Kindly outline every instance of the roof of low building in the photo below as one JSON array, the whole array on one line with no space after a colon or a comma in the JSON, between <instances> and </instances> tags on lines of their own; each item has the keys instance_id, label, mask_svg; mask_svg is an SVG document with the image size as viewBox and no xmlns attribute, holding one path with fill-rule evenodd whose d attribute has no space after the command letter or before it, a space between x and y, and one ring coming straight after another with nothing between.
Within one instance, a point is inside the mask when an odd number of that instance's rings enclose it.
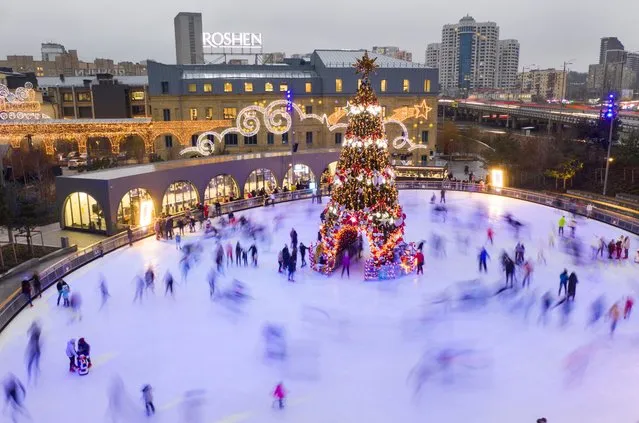
<instances>
[{"instance_id":1,"label":"roof of low building","mask_svg":"<svg viewBox=\"0 0 639 423\"><path fill-rule=\"evenodd\" d=\"M352 67L358 59L360 59L366 50L362 49L357 50L315 50L315 52L320 61L328 68L339 68ZM427 68L424 64L415 63L375 53L368 52L369 57L376 59L376 64L381 68Z\"/></svg>"},{"instance_id":2,"label":"roof of low building","mask_svg":"<svg viewBox=\"0 0 639 423\"><path fill-rule=\"evenodd\" d=\"M38 77L38 86L43 88L52 87L84 87L84 80L91 80L92 85L97 83L97 76L93 75L88 76L84 76L64 77L64 81L59 77ZM133 86L139 86L148 85L148 76L114 76L113 79L118 81L119 84Z\"/></svg>"}]
</instances>

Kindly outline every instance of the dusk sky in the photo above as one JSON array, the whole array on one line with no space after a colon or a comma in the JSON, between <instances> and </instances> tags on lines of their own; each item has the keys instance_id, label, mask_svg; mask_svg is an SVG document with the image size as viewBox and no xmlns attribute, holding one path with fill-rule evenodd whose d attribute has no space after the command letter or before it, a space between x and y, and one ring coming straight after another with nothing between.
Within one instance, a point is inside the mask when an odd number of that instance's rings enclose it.
<instances>
[{"instance_id":1,"label":"dusk sky","mask_svg":"<svg viewBox=\"0 0 639 423\"><path fill-rule=\"evenodd\" d=\"M288 54L309 52L321 48L370 48L374 45L394 45L412 52L414 61L423 62L427 43L441 41L441 25L455 22L468 13L478 21L495 21L500 27L500 39L515 38L521 43L520 66L561 67L565 59L574 62L569 68L586 72L589 64L598 62L599 38L606 36L617 36L629 50L639 50L639 33L636 28L636 20L639 15L639 2L630 0L481 0L432 1L396 0L379 2L356 0L295 1L291 0L198 1L112 0L105 2L82 2L67 0L32 0L28 2L4 0L0 12L0 58L10 54L26 54L40 57L40 43L48 41L61 43L68 49L77 49L82 60L91 61L96 57L112 58L116 61L152 59L167 63L175 63L173 19L178 12L202 12L205 32L263 32L264 51L283 51Z\"/></svg>"}]
</instances>

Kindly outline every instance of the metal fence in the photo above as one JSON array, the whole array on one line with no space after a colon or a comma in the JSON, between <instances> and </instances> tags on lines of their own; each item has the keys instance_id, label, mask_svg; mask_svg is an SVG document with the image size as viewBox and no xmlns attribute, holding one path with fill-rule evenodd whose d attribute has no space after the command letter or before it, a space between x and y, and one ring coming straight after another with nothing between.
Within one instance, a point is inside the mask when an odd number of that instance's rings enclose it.
<instances>
[{"instance_id":1,"label":"metal fence","mask_svg":"<svg viewBox=\"0 0 639 423\"><path fill-rule=\"evenodd\" d=\"M496 188L461 182L437 181L428 182L398 181L396 186L401 190L440 190L444 188L448 190L481 193L504 196L565 210L582 215L587 215L585 205L580 204L550 195L522 190L507 188ZM122 233L80 250L39 273L44 290L53 285L60 279L92 261L129 243L128 234ZM620 228L639 235L639 220L608 211L594 209L589 217ZM27 302L23 295L15 294L0 307L0 331L4 329L17 314L26 306ZM223 214L264 206L265 202L264 196L248 199L223 204L221 210ZM314 194L311 189L280 193L274 195L275 203L279 203L311 198ZM133 229L131 242L136 242L154 234L153 226ZM329 192L323 188L322 195L326 196Z\"/></svg>"}]
</instances>

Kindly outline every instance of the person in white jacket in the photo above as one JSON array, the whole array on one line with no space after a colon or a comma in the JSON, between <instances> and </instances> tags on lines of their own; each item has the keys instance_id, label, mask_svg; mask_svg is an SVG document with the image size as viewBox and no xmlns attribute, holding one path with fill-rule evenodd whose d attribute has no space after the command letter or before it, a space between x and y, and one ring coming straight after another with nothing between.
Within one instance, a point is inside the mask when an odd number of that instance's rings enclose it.
<instances>
[{"instance_id":1,"label":"person in white jacket","mask_svg":"<svg viewBox=\"0 0 639 423\"><path fill-rule=\"evenodd\" d=\"M66 349L66 353L69 359L70 365L69 370L70 372L74 372L76 368L76 361L77 353L75 345L76 342L75 339L72 339L68 341Z\"/></svg>"}]
</instances>

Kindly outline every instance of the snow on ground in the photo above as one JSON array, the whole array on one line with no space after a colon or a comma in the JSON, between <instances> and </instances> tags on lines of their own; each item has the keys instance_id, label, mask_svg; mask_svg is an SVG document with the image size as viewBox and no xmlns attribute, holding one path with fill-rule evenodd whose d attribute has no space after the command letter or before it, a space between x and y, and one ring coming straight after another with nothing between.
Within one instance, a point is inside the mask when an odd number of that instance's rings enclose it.
<instances>
[{"instance_id":1,"label":"snow on ground","mask_svg":"<svg viewBox=\"0 0 639 423\"><path fill-rule=\"evenodd\" d=\"M227 301L210 301L206 276L211 266L214 241L205 241L205 260L192 271L187 282L181 282L178 253L172 241L157 242L153 237L108 255L64 278L83 298L83 320L70 323L71 311L56 306L56 290L50 288L34 308L24 311L0 336L1 373L12 371L27 385L26 405L35 423L80 419L91 422L107 421L108 389L115 374L121 376L134 414L120 421L145 421L140 389L147 382L154 387L157 423L182 421L184 392L195 389L204 389L203 422L318 422L533 422L544 415L551 422L636 422L639 418L636 402L639 342L636 316L622 323L611 340L606 322L586 329L590 303L604 293L609 304L635 292L638 266L629 260L611 263L606 259L576 267L571 258L558 247L547 248L549 236L562 212L517 200L479 194L448 192L449 223L433 223L428 202L431 192L400 192L407 219L407 239L418 241L437 233L446 237L446 258L436 259L428 249L425 275L384 282L363 282L362 264L355 264L350 279L317 275L307 267L299 270L294 284L277 272L277 252L288 240L291 226L297 229L300 241L308 245L316 239L321 207L306 200L242 213L254 221L273 227L276 215L287 215L272 237L272 245L259 244L259 268L229 268L220 282L224 289L234 277L246 283L252 298L242 307L231 307ZM539 246L544 247L547 264L536 264L530 291L521 298L538 297L527 318L514 301L493 300L474 308L436 303L443 293L458 297L460 282L478 278L476 254L486 238L486 227L453 230L453 210L464 226L479 202L488 208L496 236L495 246L488 246L491 259L482 281L492 289L504 283L498 255L504 248L514 257L515 238L499 217L508 211L528 226L522 233L527 256L536 259ZM558 275L565 267L579 276L575 311L566 327L559 327L559 309L553 311L549 326L538 325L539 297L548 290L557 295ZM37 383L27 384L24 357L27 327L37 318L43 326L42 374ZM83 337L91 344L94 366L85 378L69 373L65 347L67 340ZM284 363L264 358L263 327L266 322L285 326L290 357ZM152 263L157 275L155 294L145 298L141 305L133 303L135 285L133 278ZM594 234L617 238L623 231L594 221L580 219L577 234L584 239L586 258ZM272 409L271 391L282 380L290 394L286 411ZM465 351L446 371L437 366L435 358L442 349ZM105 308L99 312L98 275L105 275L112 297ZM164 296L163 276L168 269L176 278L176 297ZM189 235L183 242L192 242L198 237ZM414 368L422 360L422 375ZM631 235L634 250L639 244Z\"/></svg>"}]
</instances>

